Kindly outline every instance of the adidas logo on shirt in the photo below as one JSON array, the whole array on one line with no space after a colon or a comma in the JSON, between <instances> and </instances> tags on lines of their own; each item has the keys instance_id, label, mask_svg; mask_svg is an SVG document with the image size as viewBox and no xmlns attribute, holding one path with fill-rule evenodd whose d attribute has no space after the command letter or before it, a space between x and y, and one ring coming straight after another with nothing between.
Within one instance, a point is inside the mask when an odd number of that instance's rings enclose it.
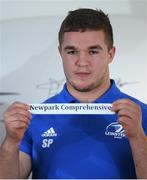
<instances>
[{"instance_id":1,"label":"adidas logo on shirt","mask_svg":"<svg viewBox=\"0 0 147 180\"><path fill-rule=\"evenodd\" d=\"M57 134L52 126L51 128L44 132L41 136L44 137L53 137L57 136Z\"/></svg>"}]
</instances>

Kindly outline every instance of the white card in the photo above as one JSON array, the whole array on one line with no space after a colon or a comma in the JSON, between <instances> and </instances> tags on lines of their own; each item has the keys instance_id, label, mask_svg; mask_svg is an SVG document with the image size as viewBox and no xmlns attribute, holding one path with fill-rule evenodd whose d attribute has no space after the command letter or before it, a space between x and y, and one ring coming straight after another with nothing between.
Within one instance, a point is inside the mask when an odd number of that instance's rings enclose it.
<instances>
[{"instance_id":1,"label":"white card","mask_svg":"<svg viewBox=\"0 0 147 180\"><path fill-rule=\"evenodd\" d=\"M50 103L46 104L29 104L30 106L30 112L33 114L115 114L115 112L111 111L112 104L110 103Z\"/></svg>"}]
</instances>

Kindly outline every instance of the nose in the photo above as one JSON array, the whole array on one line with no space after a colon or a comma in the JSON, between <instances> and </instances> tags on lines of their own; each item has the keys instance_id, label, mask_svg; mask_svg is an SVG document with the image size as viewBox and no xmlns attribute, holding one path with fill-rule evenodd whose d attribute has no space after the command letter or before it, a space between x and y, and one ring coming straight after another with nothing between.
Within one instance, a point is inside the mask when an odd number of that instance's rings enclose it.
<instances>
[{"instance_id":1,"label":"nose","mask_svg":"<svg viewBox=\"0 0 147 180\"><path fill-rule=\"evenodd\" d=\"M86 52L81 52L78 54L77 65L80 66L86 66L90 63L89 62L88 56Z\"/></svg>"}]
</instances>

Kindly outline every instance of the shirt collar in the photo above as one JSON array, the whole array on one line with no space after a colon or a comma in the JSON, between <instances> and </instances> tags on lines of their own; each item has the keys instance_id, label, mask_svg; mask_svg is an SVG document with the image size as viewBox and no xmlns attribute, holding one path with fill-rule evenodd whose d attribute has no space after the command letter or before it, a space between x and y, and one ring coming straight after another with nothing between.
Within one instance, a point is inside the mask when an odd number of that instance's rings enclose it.
<instances>
[{"instance_id":1,"label":"shirt collar","mask_svg":"<svg viewBox=\"0 0 147 180\"><path fill-rule=\"evenodd\" d=\"M65 82L63 89L60 93L59 98L58 96L58 101L64 103L73 103L78 102L78 100L70 94L67 88L67 86Z\"/></svg>"},{"instance_id":2,"label":"shirt collar","mask_svg":"<svg viewBox=\"0 0 147 180\"><path fill-rule=\"evenodd\" d=\"M116 85L115 81L111 79L111 85L107 91L100 97L96 100L95 101L94 103L110 103L116 100L116 98L117 100L119 95L120 97L120 91ZM69 93L67 87L66 83L65 82L63 89L60 93L58 97L58 102L65 103L78 103L79 101Z\"/></svg>"},{"instance_id":3,"label":"shirt collar","mask_svg":"<svg viewBox=\"0 0 147 180\"><path fill-rule=\"evenodd\" d=\"M120 91L115 82L112 78L110 81L111 81L111 84L108 90L100 97L94 102L98 103L111 103L117 99L120 98L121 94Z\"/></svg>"}]
</instances>

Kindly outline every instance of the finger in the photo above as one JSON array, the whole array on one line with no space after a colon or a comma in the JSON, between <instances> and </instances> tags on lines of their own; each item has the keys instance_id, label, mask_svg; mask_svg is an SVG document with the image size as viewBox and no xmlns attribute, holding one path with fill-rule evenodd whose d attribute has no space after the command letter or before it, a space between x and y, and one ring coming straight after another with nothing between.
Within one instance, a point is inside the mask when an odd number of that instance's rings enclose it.
<instances>
[{"instance_id":1,"label":"finger","mask_svg":"<svg viewBox=\"0 0 147 180\"><path fill-rule=\"evenodd\" d=\"M30 112L28 110L18 107L20 108L17 107L9 109L9 111L6 111L4 115L5 118L15 115L19 114L25 116L30 119L31 119L32 116Z\"/></svg>"},{"instance_id":2,"label":"finger","mask_svg":"<svg viewBox=\"0 0 147 180\"><path fill-rule=\"evenodd\" d=\"M136 112L140 113L140 109L141 110L139 106L135 103L127 99L123 99L115 101L112 105L112 111L116 111L116 112L121 110L124 109L128 109L130 112L135 113L135 112L138 113Z\"/></svg>"},{"instance_id":3,"label":"finger","mask_svg":"<svg viewBox=\"0 0 147 180\"><path fill-rule=\"evenodd\" d=\"M18 121L14 122L8 126L10 127L5 129L8 131L6 132L13 132L17 129L24 129L24 130L28 128L28 125L22 122L21 123Z\"/></svg>"},{"instance_id":4,"label":"finger","mask_svg":"<svg viewBox=\"0 0 147 180\"><path fill-rule=\"evenodd\" d=\"M127 118L134 119L134 120L139 118L140 116L140 114L133 109L130 108L126 109L128 108L123 108L119 110L118 111L117 113L119 117L122 117L123 116Z\"/></svg>"},{"instance_id":5,"label":"finger","mask_svg":"<svg viewBox=\"0 0 147 180\"><path fill-rule=\"evenodd\" d=\"M19 114L18 115L12 116L9 117L7 121L6 119L6 124L8 124L8 125L12 123L17 121L21 123L22 122L26 124L27 125L31 124L30 123L30 119L29 119L25 116L23 116Z\"/></svg>"},{"instance_id":6,"label":"finger","mask_svg":"<svg viewBox=\"0 0 147 180\"><path fill-rule=\"evenodd\" d=\"M14 108L15 107L21 108L27 110L29 110L29 105L25 104L26 103L19 102L15 101L17 102L11 103L13 104L9 106L8 109L9 110Z\"/></svg>"},{"instance_id":7,"label":"finger","mask_svg":"<svg viewBox=\"0 0 147 180\"><path fill-rule=\"evenodd\" d=\"M130 106L133 107L137 107L138 105L134 102L129 99L118 99L120 100L116 100L116 101L112 103L112 107L114 108L120 106L120 105L124 105L130 107Z\"/></svg>"},{"instance_id":8,"label":"finger","mask_svg":"<svg viewBox=\"0 0 147 180\"><path fill-rule=\"evenodd\" d=\"M28 128L28 124L23 121L13 121L13 123L11 123L10 127L13 129L27 129Z\"/></svg>"},{"instance_id":9,"label":"finger","mask_svg":"<svg viewBox=\"0 0 147 180\"><path fill-rule=\"evenodd\" d=\"M118 122L122 124L123 125L128 125L132 123L133 122L132 119L128 118L130 117L125 116L121 116L118 118Z\"/></svg>"}]
</instances>

